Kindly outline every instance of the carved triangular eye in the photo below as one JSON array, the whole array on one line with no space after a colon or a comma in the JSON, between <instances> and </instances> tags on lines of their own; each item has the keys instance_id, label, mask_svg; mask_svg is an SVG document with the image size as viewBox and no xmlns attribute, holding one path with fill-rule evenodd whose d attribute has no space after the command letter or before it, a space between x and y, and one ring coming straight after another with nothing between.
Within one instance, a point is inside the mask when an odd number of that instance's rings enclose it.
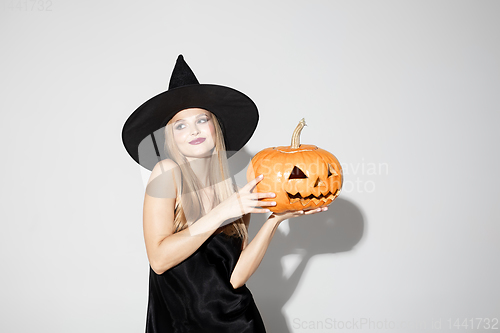
<instances>
[{"instance_id":1,"label":"carved triangular eye","mask_svg":"<svg viewBox=\"0 0 500 333\"><path fill-rule=\"evenodd\" d=\"M328 177L332 176L333 175L338 176L338 174L333 167L329 164L328 165Z\"/></svg>"},{"instance_id":2,"label":"carved triangular eye","mask_svg":"<svg viewBox=\"0 0 500 333\"><path fill-rule=\"evenodd\" d=\"M301 169L296 166L295 166L291 173L289 177L289 179L295 179L308 178Z\"/></svg>"}]
</instances>

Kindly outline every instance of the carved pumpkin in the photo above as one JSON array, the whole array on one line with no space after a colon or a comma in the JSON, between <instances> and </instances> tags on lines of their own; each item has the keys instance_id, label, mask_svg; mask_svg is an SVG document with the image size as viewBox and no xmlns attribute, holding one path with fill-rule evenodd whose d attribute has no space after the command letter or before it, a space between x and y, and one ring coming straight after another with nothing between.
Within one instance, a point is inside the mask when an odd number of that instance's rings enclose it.
<instances>
[{"instance_id":1,"label":"carved pumpkin","mask_svg":"<svg viewBox=\"0 0 500 333\"><path fill-rule=\"evenodd\" d=\"M291 146L284 146L268 148L261 151L254 156L247 171L248 182L261 174L265 175L263 179L256 187L255 192L274 192L277 197L263 200L268 201L276 201L276 206L268 207L272 212L279 213L287 211L293 211L313 209L327 206L332 203L339 194L343 183L343 177L341 165L334 155L313 145L300 144L300 133L306 124L303 118L293 133Z\"/></svg>"}]
</instances>

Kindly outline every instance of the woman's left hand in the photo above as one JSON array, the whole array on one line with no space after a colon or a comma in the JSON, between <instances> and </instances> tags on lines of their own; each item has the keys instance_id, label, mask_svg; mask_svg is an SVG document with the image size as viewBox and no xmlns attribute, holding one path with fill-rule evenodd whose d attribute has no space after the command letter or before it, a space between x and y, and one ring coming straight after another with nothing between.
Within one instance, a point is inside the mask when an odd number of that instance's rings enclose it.
<instances>
[{"instance_id":1,"label":"woman's left hand","mask_svg":"<svg viewBox=\"0 0 500 333\"><path fill-rule=\"evenodd\" d=\"M309 215L319 213L328 210L328 207L322 207L324 208L311 209L309 210L291 211L280 213L272 213L270 217L274 217L279 219L281 223L281 221L292 218L300 216Z\"/></svg>"}]
</instances>

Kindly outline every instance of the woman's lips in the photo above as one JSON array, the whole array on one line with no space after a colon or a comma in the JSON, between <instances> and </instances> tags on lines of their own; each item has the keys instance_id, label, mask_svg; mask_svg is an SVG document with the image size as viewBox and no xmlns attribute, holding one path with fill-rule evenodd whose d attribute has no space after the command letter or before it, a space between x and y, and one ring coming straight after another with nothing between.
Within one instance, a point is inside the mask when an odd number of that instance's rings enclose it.
<instances>
[{"instance_id":1,"label":"woman's lips","mask_svg":"<svg viewBox=\"0 0 500 333\"><path fill-rule=\"evenodd\" d=\"M206 139L204 138L197 138L197 139L190 141L189 144L196 145L203 143Z\"/></svg>"}]
</instances>

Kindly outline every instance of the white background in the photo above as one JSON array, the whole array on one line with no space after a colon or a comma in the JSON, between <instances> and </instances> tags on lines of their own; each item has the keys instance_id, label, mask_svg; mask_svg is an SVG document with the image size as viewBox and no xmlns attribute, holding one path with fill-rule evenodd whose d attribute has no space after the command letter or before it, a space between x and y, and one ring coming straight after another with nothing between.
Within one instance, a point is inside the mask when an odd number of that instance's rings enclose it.
<instances>
[{"instance_id":1,"label":"white background","mask_svg":"<svg viewBox=\"0 0 500 333\"><path fill-rule=\"evenodd\" d=\"M500 2L494 1L120 1L3 1L0 13L0 62L2 165L0 332L144 332L148 286L148 264L142 233L142 209L145 173L127 154L120 139L124 121L143 102L166 89L176 57L181 52L201 82L226 85L242 91L253 99L261 111L259 126L243 153L251 156L265 147L289 144L291 132L303 116L308 125L302 132L302 142L316 145L335 154L344 167L345 189L326 213L289 221L280 227L261 266L247 284L254 295L269 332L366 332L377 331L412 332L443 331L490 332L477 318L497 318L496 329L500 328L499 210L500 160L498 151L500 110ZM468 319L468 327L448 329L448 319ZM251 235L263 224L263 216L252 218Z\"/></svg>"}]
</instances>

